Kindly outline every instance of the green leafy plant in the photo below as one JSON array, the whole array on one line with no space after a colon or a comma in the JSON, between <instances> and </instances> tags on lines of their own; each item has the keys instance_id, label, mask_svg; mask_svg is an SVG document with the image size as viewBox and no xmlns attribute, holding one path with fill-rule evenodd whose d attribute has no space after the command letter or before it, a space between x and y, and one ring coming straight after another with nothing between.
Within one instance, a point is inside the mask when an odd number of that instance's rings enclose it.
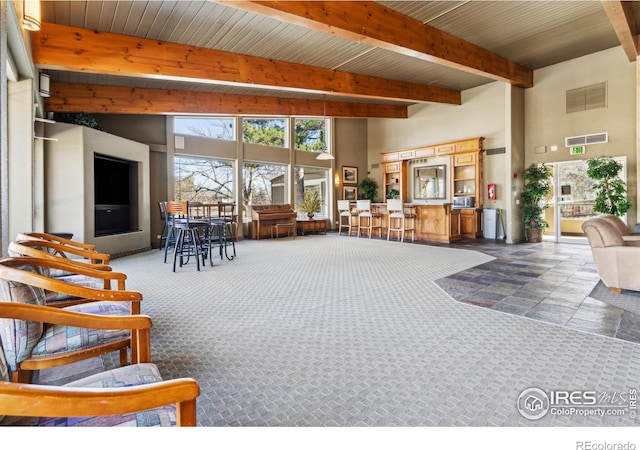
<instances>
[{"instance_id":1,"label":"green leafy plant","mask_svg":"<svg viewBox=\"0 0 640 450\"><path fill-rule=\"evenodd\" d=\"M308 217L313 217L314 213L320 211L321 206L323 203L320 196L320 192L314 189L312 190L310 189L305 191L303 199L300 203L297 204L297 209L302 212L306 213Z\"/></svg>"},{"instance_id":2,"label":"green leafy plant","mask_svg":"<svg viewBox=\"0 0 640 450\"><path fill-rule=\"evenodd\" d=\"M603 156L587 160L587 175L591 178L596 181L594 188L597 194L595 200L594 211L605 214L611 214L617 216L623 216L632 206L627 197L626 185L619 175L622 169L622 165L610 157Z\"/></svg>"},{"instance_id":3,"label":"green leafy plant","mask_svg":"<svg viewBox=\"0 0 640 450\"><path fill-rule=\"evenodd\" d=\"M392 199L400 195L400 193L398 190L394 189L390 189L387 194L387 199Z\"/></svg>"},{"instance_id":4,"label":"green leafy plant","mask_svg":"<svg viewBox=\"0 0 640 450\"><path fill-rule=\"evenodd\" d=\"M377 190L378 186L375 180L367 177L360 182L359 187L361 191L361 195L362 199L369 200L373 201L377 194Z\"/></svg>"},{"instance_id":5,"label":"green leafy plant","mask_svg":"<svg viewBox=\"0 0 640 450\"><path fill-rule=\"evenodd\" d=\"M97 122L93 116L89 114L84 112L78 113L55 113L55 120L63 123L68 123L85 126L91 128L103 131L103 129Z\"/></svg>"},{"instance_id":6,"label":"green leafy plant","mask_svg":"<svg viewBox=\"0 0 640 450\"><path fill-rule=\"evenodd\" d=\"M521 207L523 211L525 228L531 230L543 230L550 226L544 219L544 212L549 206L542 201L551 193L551 186L552 168L542 163L540 164L533 164L523 172L524 186L521 198Z\"/></svg>"}]
</instances>

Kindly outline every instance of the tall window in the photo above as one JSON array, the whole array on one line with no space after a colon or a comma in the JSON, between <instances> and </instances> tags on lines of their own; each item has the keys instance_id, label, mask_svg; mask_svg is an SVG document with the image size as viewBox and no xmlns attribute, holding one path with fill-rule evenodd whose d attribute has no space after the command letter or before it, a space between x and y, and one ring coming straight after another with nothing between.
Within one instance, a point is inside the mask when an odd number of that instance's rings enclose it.
<instances>
[{"instance_id":1,"label":"tall window","mask_svg":"<svg viewBox=\"0 0 640 450\"><path fill-rule=\"evenodd\" d=\"M235 119L231 118L203 117L176 117L174 122L175 134L208 137L218 139L231 141L235 140L235 130L234 132Z\"/></svg>"},{"instance_id":2,"label":"tall window","mask_svg":"<svg viewBox=\"0 0 640 450\"><path fill-rule=\"evenodd\" d=\"M295 144L294 149L298 150L314 152L320 152L326 148L325 141L325 137L326 119L295 119L294 125L295 127Z\"/></svg>"},{"instance_id":3,"label":"tall window","mask_svg":"<svg viewBox=\"0 0 640 450\"><path fill-rule=\"evenodd\" d=\"M174 167L175 183L175 199L181 201L196 201L204 203L213 203L219 201L233 201L233 164L228 161L196 157L176 155Z\"/></svg>"},{"instance_id":4,"label":"tall window","mask_svg":"<svg viewBox=\"0 0 640 450\"><path fill-rule=\"evenodd\" d=\"M249 143L267 145L277 147L286 147L286 120L281 117L276 119L243 119L243 141Z\"/></svg>"},{"instance_id":5,"label":"tall window","mask_svg":"<svg viewBox=\"0 0 640 450\"><path fill-rule=\"evenodd\" d=\"M243 168L243 187L242 191L243 201L243 205L245 212L245 220L251 220L251 214L250 205L257 205L281 204L286 203L287 194L286 167L281 165L246 162Z\"/></svg>"},{"instance_id":6,"label":"tall window","mask_svg":"<svg viewBox=\"0 0 640 450\"><path fill-rule=\"evenodd\" d=\"M315 214L319 217L328 217L328 207L329 201L327 188L330 184L328 169L303 167L297 166L295 169L295 199L294 206L302 202L305 192L312 190L317 190L320 194L322 204L320 210Z\"/></svg>"}]
</instances>

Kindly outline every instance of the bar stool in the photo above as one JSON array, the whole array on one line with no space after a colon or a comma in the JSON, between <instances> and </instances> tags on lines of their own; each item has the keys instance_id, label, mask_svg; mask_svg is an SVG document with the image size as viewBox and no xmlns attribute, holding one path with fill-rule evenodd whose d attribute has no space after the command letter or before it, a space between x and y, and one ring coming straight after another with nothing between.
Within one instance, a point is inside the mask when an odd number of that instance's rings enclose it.
<instances>
[{"instance_id":1,"label":"bar stool","mask_svg":"<svg viewBox=\"0 0 640 450\"><path fill-rule=\"evenodd\" d=\"M197 268L200 272L200 257L204 265L207 254L206 248L202 246L201 237L207 232L208 222L200 220L192 220L188 214L188 202L174 202L165 203L166 213L170 218L171 224L168 236L176 232L175 239L173 266L173 270L175 273L178 256L180 259L180 267L187 263L192 255L195 259ZM169 239L168 237L165 247L165 262Z\"/></svg>"},{"instance_id":2,"label":"bar stool","mask_svg":"<svg viewBox=\"0 0 640 450\"><path fill-rule=\"evenodd\" d=\"M349 200L338 200L337 204L339 215L339 235L341 235L341 229L346 228L349 236L351 233L351 227L353 222L352 218L352 214Z\"/></svg>"},{"instance_id":3,"label":"bar stool","mask_svg":"<svg viewBox=\"0 0 640 450\"><path fill-rule=\"evenodd\" d=\"M380 215L371 211L371 200L357 200L356 208L358 212L358 232L357 236L360 237L362 230L368 230L368 237L371 238L373 229L377 228L379 232L379 237L381 237L382 229L380 221ZM377 218L377 225L375 222Z\"/></svg>"},{"instance_id":4,"label":"bar stool","mask_svg":"<svg viewBox=\"0 0 640 450\"><path fill-rule=\"evenodd\" d=\"M404 242L405 231L410 231L412 242L414 241L415 233L415 213L411 212L405 212L405 207L402 200L396 199L387 199L388 221L388 225L387 240L390 240L391 232L396 232L401 242Z\"/></svg>"}]
</instances>

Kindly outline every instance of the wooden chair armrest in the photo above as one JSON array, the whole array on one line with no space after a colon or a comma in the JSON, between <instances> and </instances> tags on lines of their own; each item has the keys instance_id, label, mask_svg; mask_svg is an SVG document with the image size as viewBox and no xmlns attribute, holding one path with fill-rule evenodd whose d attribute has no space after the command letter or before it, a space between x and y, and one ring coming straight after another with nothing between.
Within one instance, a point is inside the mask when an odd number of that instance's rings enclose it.
<instances>
[{"instance_id":1,"label":"wooden chair armrest","mask_svg":"<svg viewBox=\"0 0 640 450\"><path fill-rule=\"evenodd\" d=\"M49 249L52 256L58 256L64 258L69 258L68 254L78 256L89 261L93 264L108 264L110 257L110 255L93 251L84 250L50 241L29 239L29 240L16 241L17 244L33 248L41 247Z\"/></svg>"},{"instance_id":2,"label":"wooden chair armrest","mask_svg":"<svg viewBox=\"0 0 640 450\"><path fill-rule=\"evenodd\" d=\"M83 250L91 251L95 251L95 245L72 240L68 239L58 236L47 233L29 232L24 233L17 234L16 240L45 240L50 241L69 246L76 247Z\"/></svg>"},{"instance_id":3,"label":"wooden chair armrest","mask_svg":"<svg viewBox=\"0 0 640 450\"><path fill-rule=\"evenodd\" d=\"M144 315L112 316L77 312L37 305L17 303L0 302L0 317L5 318L79 327L79 328L112 330L149 330L152 326L151 317Z\"/></svg>"},{"instance_id":4,"label":"wooden chair armrest","mask_svg":"<svg viewBox=\"0 0 640 450\"><path fill-rule=\"evenodd\" d=\"M138 302L142 300L142 295L139 291L134 291L103 289L97 289L71 283L58 279L46 277L37 273L23 270L6 265L7 261L4 259L0 261L0 279L22 283L50 291L61 293L77 297L93 300L106 301L127 301ZM97 278L102 278L97 275L106 275L111 276L120 274L117 272L108 272L94 271ZM24 259L23 264L35 264L35 258L27 258ZM11 258L11 263L14 264L21 258Z\"/></svg>"},{"instance_id":5,"label":"wooden chair armrest","mask_svg":"<svg viewBox=\"0 0 640 450\"><path fill-rule=\"evenodd\" d=\"M5 382L0 382L0 414L27 417L81 417L117 415L142 411L176 403L177 426L196 426L196 399L200 393L200 388L195 380L188 378L181 378L139 386L116 388L84 388L48 386Z\"/></svg>"},{"instance_id":6,"label":"wooden chair armrest","mask_svg":"<svg viewBox=\"0 0 640 450\"><path fill-rule=\"evenodd\" d=\"M23 265L34 265L46 267L52 269L57 269L79 275L84 275L96 278L112 280L127 280L127 275L121 272L114 272L111 266L99 264L95 265L58 257L52 258L43 258L32 256L12 256L0 259L0 264L7 265L13 267Z\"/></svg>"}]
</instances>

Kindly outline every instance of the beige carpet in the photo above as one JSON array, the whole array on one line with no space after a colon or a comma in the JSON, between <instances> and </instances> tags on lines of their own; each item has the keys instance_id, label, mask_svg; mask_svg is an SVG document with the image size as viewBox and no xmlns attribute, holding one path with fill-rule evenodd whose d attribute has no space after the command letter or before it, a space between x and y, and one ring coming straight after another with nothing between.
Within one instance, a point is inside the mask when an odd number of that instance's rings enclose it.
<instances>
[{"instance_id":1,"label":"beige carpet","mask_svg":"<svg viewBox=\"0 0 640 450\"><path fill-rule=\"evenodd\" d=\"M516 409L517 398L526 388L537 387L544 390L565 389L626 392L640 385L640 345L586 333L456 302L432 281L493 259L478 252L328 234L276 240L244 241L238 243L238 258L233 261L219 261L197 273L194 263L172 272L170 264L163 264L160 250L113 260L114 269L128 273L128 287L144 292L142 311L153 318L152 356L165 378L188 376L197 378L203 391L198 401L198 424L206 426L394 426L631 425L637 422L628 416L548 416L536 421L523 418Z\"/></svg>"}]
</instances>

